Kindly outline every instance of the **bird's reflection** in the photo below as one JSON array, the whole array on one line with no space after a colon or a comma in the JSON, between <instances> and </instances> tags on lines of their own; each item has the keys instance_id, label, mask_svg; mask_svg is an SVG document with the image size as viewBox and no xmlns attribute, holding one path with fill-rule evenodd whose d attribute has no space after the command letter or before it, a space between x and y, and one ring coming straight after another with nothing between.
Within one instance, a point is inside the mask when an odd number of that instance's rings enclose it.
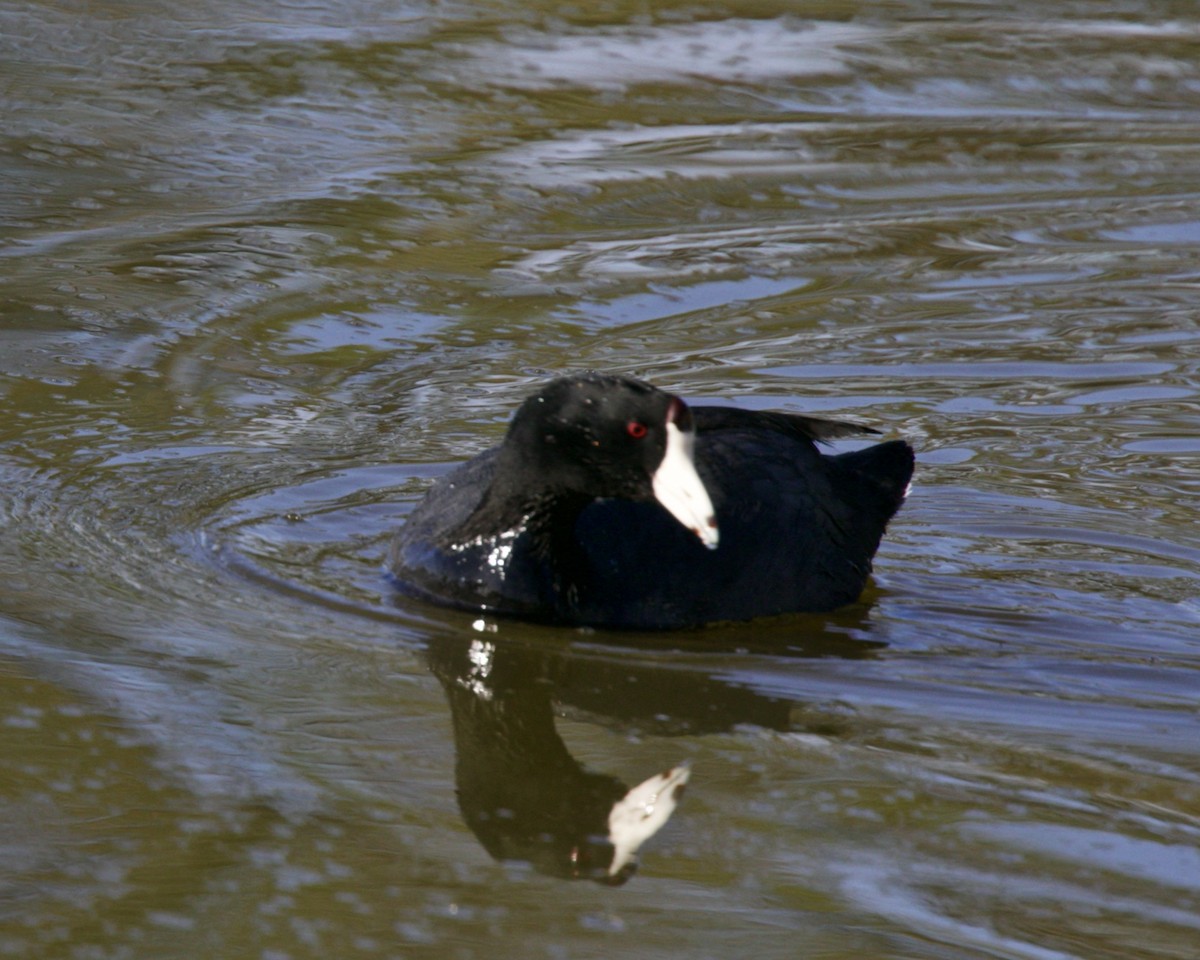
<instances>
[{"instance_id":1,"label":"bird's reflection","mask_svg":"<svg viewBox=\"0 0 1200 960\"><path fill-rule=\"evenodd\" d=\"M480 620L473 630L445 631L430 640L429 664L445 690L451 710L456 748L456 785L462 816L490 855L499 860L527 862L543 874L621 884L635 872L637 849L669 820L690 774L684 762L631 788L615 776L587 769L570 754L555 726L555 711L568 706L621 728L660 734L696 734L722 731L745 723L783 731L792 727L796 704L720 679L701 670L676 668L669 655L662 660L588 654L558 640L547 644L484 631ZM793 655L867 657L879 644L822 633L818 643L789 648ZM726 633L715 642L730 643Z\"/></svg>"}]
</instances>

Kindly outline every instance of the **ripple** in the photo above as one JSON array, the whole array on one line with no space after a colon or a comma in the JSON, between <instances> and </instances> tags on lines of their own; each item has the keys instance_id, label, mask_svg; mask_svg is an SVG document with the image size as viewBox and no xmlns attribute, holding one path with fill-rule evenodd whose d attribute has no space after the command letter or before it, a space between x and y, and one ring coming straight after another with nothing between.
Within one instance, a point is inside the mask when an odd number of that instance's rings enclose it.
<instances>
[{"instance_id":1,"label":"ripple","mask_svg":"<svg viewBox=\"0 0 1200 960\"><path fill-rule=\"evenodd\" d=\"M1104 381L1156 377L1174 372L1177 368L1175 364L1150 361L1051 362L1034 360L1024 360L1019 362L983 361L964 363L910 363L871 365L841 364L803 364L775 367L760 372L802 379L818 379L850 377L869 378L946 380L993 380L1001 382L1026 382L1030 380L1071 380Z\"/></svg>"},{"instance_id":2,"label":"ripple","mask_svg":"<svg viewBox=\"0 0 1200 960\"><path fill-rule=\"evenodd\" d=\"M1191 437L1167 438L1131 441L1123 444L1123 449L1133 452L1155 454L1171 456L1200 453L1200 438Z\"/></svg>"},{"instance_id":3,"label":"ripple","mask_svg":"<svg viewBox=\"0 0 1200 960\"><path fill-rule=\"evenodd\" d=\"M446 44L441 48L456 66L437 70L437 75L458 83L485 83L532 89L568 85L614 90L639 83L693 83L699 78L722 83L759 83L773 78L847 72L846 56L840 48L877 36L874 29L861 24L790 20L754 20L732 18L684 24L637 27L601 27L579 32L514 34L503 43Z\"/></svg>"}]
</instances>

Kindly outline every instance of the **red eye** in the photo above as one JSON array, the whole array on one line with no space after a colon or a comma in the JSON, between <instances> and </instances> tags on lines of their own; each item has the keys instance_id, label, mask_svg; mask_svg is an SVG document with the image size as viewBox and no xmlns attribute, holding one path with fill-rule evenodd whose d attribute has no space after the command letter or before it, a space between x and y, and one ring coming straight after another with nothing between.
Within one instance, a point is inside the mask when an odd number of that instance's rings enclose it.
<instances>
[{"instance_id":1,"label":"red eye","mask_svg":"<svg viewBox=\"0 0 1200 960\"><path fill-rule=\"evenodd\" d=\"M626 431L629 436L634 439L642 439L647 435L648 429L646 425L636 420L631 420L626 425Z\"/></svg>"}]
</instances>

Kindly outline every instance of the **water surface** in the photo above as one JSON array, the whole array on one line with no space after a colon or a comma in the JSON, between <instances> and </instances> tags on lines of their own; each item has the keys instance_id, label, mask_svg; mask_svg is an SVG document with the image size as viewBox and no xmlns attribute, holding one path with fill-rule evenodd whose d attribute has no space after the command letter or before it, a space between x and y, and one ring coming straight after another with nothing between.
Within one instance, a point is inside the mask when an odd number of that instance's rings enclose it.
<instances>
[{"instance_id":1,"label":"water surface","mask_svg":"<svg viewBox=\"0 0 1200 960\"><path fill-rule=\"evenodd\" d=\"M1188 2L873 2L555 5L208 2L9 5L1 9L0 354L0 955L49 957L860 957L934 960L1195 957L1200 939L1200 430L1200 268L1200 15ZM586 367L638 374L694 400L858 419L919 448L918 485L884 543L864 602L833 614L651 637L534 627L396 601L379 570L389 535L435 475L497 441L515 404L548 374ZM568 880L552 845L494 820L584 806L685 761L692 765L688 793L624 887ZM520 770L534 803L488 797L500 769Z\"/></svg>"}]
</instances>

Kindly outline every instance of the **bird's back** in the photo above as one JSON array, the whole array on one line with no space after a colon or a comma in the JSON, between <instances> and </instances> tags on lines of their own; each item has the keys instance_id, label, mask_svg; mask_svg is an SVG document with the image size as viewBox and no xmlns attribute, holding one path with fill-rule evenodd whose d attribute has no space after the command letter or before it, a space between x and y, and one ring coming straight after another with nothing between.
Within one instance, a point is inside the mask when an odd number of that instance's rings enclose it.
<instances>
[{"instance_id":1,"label":"bird's back","mask_svg":"<svg viewBox=\"0 0 1200 960\"><path fill-rule=\"evenodd\" d=\"M582 514L576 528L595 575L577 599L584 622L606 621L609 626L671 627L792 612L828 611L858 599L871 569L871 562L887 524L901 504L913 470L913 451L904 441L892 441L842 455L823 455L810 438L778 421L764 426L749 417L730 423L722 408L693 408L697 423L696 462L715 508L720 537L719 548L709 551L656 504L610 500L597 502Z\"/></svg>"},{"instance_id":2,"label":"bird's back","mask_svg":"<svg viewBox=\"0 0 1200 960\"><path fill-rule=\"evenodd\" d=\"M446 549L444 535L463 523L479 503L496 467L494 449L459 467L438 482L412 514L394 544L391 567L405 590L435 601L529 617L616 628L665 629L794 612L829 611L858 599L887 523L902 503L913 469L913 452L905 441L891 441L841 455L822 455L812 437L839 425L780 414L761 414L714 407L696 407L695 464L714 505L720 536L718 548L712 551L657 503L602 498L581 510L570 538L580 551L569 566L569 578L524 535L500 537Z\"/></svg>"}]
</instances>

